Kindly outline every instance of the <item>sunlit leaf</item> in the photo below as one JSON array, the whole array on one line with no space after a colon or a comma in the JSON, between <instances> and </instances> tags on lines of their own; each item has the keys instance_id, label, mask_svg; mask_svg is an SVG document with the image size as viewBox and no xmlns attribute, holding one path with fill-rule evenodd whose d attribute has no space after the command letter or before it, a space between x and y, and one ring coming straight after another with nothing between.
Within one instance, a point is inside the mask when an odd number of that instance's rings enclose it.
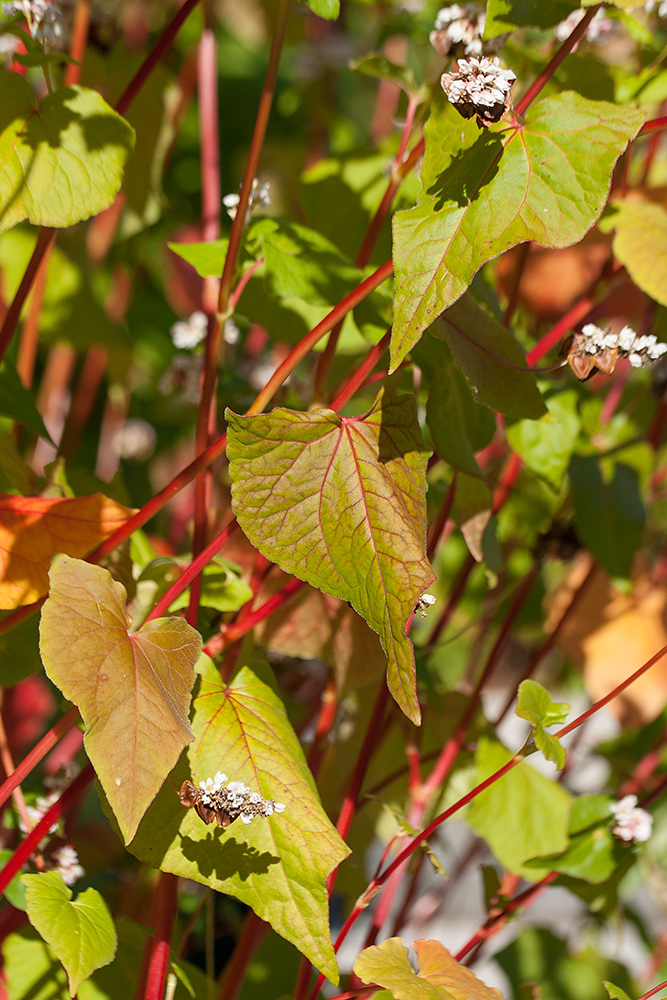
<instances>
[{"instance_id":1,"label":"sunlit leaf","mask_svg":"<svg viewBox=\"0 0 667 1000\"><path fill-rule=\"evenodd\" d=\"M536 864L543 869L545 864L562 874L581 879L593 884L598 884L608 880L620 866L624 849L611 832L612 815L610 809L612 800L606 796L584 796L576 797L573 802L568 831L570 840L565 852L537 859Z\"/></svg>"},{"instance_id":2,"label":"sunlit leaf","mask_svg":"<svg viewBox=\"0 0 667 1000\"><path fill-rule=\"evenodd\" d=\"M61 552L77 557L83 556L127 521L133 515L131 510L99 493L88 497L56 498L0 496L0 608L9 609L35 602L47 593L49 567L54 553Z\"/></svg>"},{"instance_id":3,"label":"sunlit leaf","mask_svg":"<svg viewBox=\"0 0 667 1000\"><path fill-rule=\"evenodd\" d=\"M32 224L53 227L67 227L109 208L121 186L124 164L134 148L134 132L124 119L113 111L96 91L76 86L58 89L38 103L31 87L22 75L2 71L0 85L3 96L0 117L0 233L27 218Z\"/></svg>"},{"instance_id":4,"label":"sunlit leaf","mask_svg":"<svg viewBox=\"0 0 667 1000\"><path fill-rule=\"evenodd\" d=\"M525 420L519 421L508 428L507 437L511 448L520 456L526 467L545 481L555 490L561 489L580 430L580 422L577 412L577 392L567 391L549 397L546 401L548 413L538 420Z\"/></svg>"},{"instance_id":5,"label":"sunlit leaf","mask_svg":"<svg viewBox=\"0 0 667 1000\"><path fill-rule=\"evenodd\" d=\"M435 940L415 941L413 946L418 958L418 972L414 970L408 959L408 951L399 938L395 937L384 941L381 945L368 947L360 954L354 965L354 972L364 983L375 983L389 990L394 1000L502 1000L502 996L497 989L488 987L467 968L459 964L445 947Z\"/></svg>"},{"instance_id":6,"label":"sunlit leaf","mask_svg":"<svg viewBox=\"0 0 667 1000\"><path fill-rule=\"evenodd\" d=\"M299 743L271 681L270 669L264 663L242 668L227 688L211 662L203 656L198 667L201 679L193 700L192 726L195 739L146 814L129 849L145 863L203 883L243 901L336 983L339 976L330 937L326 878L349 852L321 807L317 791ZM221 770L232 780L243 782L263 796L283 803L286 810L267 819L259 817L247 826L237 819L230 827L206 826L193 809L184 809L175 791L186 777L196 783L213 776Z\"/></svg>"},{"instance_id":7,"label":"sunlit leaf","mask_svg":"<svg viewBox=\"0 0 667 1000\"><path fill-rule=\"evenodd\" d=\"M220 277L223 270L229 243L228 239L224 238L215 241L191 243L168 243L168 248L191 264L201 277Z\"/></svg>"},{"instance_id":8,"label":"sunlit leaf","mask_svg":"<svg viewBox=\"0 0 667 1000\"><path fill-rule=\"evenodd\" d=\"M509 870L532 881L537 881L549 872L549 867L529 868L524 864L527 860L563 851L568 843L568 825L571 802L571 796L562 786L539 773L524 760L478 795L469 808L467 819L474 831L485 840L498 861ZM477 769L476 782L480 783L507 763L514 755L498 742L483 739L479 741L476 757Z\"/></svg>"},{"instance_id":9,"label":"sunlit leaf","mask_svg":"<svg viewBox=\"0 0 667 1000\"><path fill-rule=\"evenodd\" d=\"M474 120L465 121L442 96L435 104L426 129L426 149L422 174L422 192L416 207L394 215L394 259L396 282L396 304L391 353L392 370L398 366L426 328L463 293L482 264L517 244L530 239L545 247L565 247L579 241L598 218L608 197L612 167L645 120L643 112L609 103L589 101L572 92L546 97L529 107L524 123L501 123L480 132Z\"/></svg>"},{"instance_id":10,"label":"sunlit leaf","mask_svg":"<svg viewBox=\"0 0 667 1000\"><path fill-rule=\"evenodd\" d=\"M614 202L600 221L600 227L603 232L615 231L613 246L614 253L619 262L624 265L635 284L660 304L667 305L667 212L661 204L652 202Z\"/></svg>"},{"instance_id":11,"label":"sunlit leaf","mask_svg":"<svg viewBox=\"0 0 667 1000\"><path fill-rule=\"evenodd\" d=\"M33 394L27 389L23 385L14 366L5 358L0 369L0 414L8 416L22 424L27 430L42 436L49 440L49 436L42 419L36 407Z\"/></svg>"},{"instance_id":12,"label":"sunlit leaf","mask_svg":"<svg viewBox=\"0 0 667 1000\"><path fill-rule=\"evenodd\" d=\"M61 961L67 973L71 997L76 994L81 983L87 979L94 970L110 963L116 952L117 938L112 918L102 897L94 888L88 888L72 901L72 892L64 883L59 871L23 875L22 880L26 888L27 915L31 923Z\"/></svg>"},{"instance_id":13,"label":"sunlit leaf","mask_svg":"<svg viewBox=\"0 0 667 1000\"><path fill-rule=\"evenodd\" d=\"M187 743L193 738L188 721L190 694L195 677L194 666L201 649L200 635L181 618L155 619L130 635L125 588L99 567L61 555L55 558L51 571L51 592L42 610L40 650L48 676L79 709L86 725L85 746L126 841L132 838L140 820Z\"/></svg>"},{"instance_id":14,"label":"sunlit leaf","mask_svg":"<svg viewBox=\"0 0 667 1000\"><path fill-rule=\"evenodd\" d=\"M567 17L572 11L580 6L579 0L489 0L486 10L485 38L492 38L504 32L529 25L546 29L554 26Z\"/></svg>"},{"instance_id":15,"label":"sunlit leaf","mask_svg":"<svg viewBox=\"0 0 667 1000\"><path fill-rule=\"evenodd\" d=\"M332 20L337 19L340 11L340 4L339 0L306 0L308 6L313 13L325 19Z\"/></svg>"},{"instance_id":16,"label":"sunlit leaf","mask_svg":"<svg viewBox=\"0 0 667 1000\"><path fill-rule=\"evenodd\" d=\"M362 417L341 417L327 409L300 412L279 408L266 415L240 417L226 410L233 505L243 531L261 553L287 571L338 598L349 601L379 635L388 659L388 684L401 709L416 723L421 718L416 694L414 652L404 630L418 600L435 577L425 556L425 452L412 396L392 397L380 393L372 409Z\"/></svg>"}]
</instances>

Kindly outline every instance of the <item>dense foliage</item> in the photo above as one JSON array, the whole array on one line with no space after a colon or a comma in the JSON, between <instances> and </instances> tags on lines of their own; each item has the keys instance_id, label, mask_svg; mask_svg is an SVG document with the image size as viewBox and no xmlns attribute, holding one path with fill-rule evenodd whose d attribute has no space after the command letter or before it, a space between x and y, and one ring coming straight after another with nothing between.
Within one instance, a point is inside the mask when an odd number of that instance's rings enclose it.
<instances>
[{"instance_id":1,"label":"dense foliage","mask_svg":"<svg viewBox=\"0 0 667 1000\"><path fill-rule=\"evenodd\" d=\"M7 1000L295 997L381 995L401 1000L645 998L667 984L667 808L667 566L664 548L667 402L666 3L489 0L485 9L472 3L254 0L21 0L2 4L0 91L0 636L2 805L0 934Z\"/></svg>"}]
</instances>

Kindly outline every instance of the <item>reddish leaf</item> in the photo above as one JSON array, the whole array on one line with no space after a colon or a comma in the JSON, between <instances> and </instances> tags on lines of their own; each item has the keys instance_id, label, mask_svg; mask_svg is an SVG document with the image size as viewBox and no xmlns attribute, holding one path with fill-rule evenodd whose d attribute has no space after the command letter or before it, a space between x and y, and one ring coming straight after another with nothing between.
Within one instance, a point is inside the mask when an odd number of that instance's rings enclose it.
<instances>
[{"instance_id":1,"label":"reddish leaf","mask_svg":"<svg viewBox=\"0 0 667 1000\"><path fill-rule=\"evenodd\" d=\"M130 634L125 589L104 569L58 554L51 569L51 592L42 610L40 647L47 675L79 709L86 726L85 747L127 842L132 838L141 819L186 744L194 738L187 718L195 675L194 667L201 650L201 638L197 632L180 618L165 618L151 621L134 634Z\"/></svg>"},{"instance_id":2,"label":"reddish leaf","mask_svg":"<svg viewBox=\"0 0 667 1000\"><path fill-rule=\"evenodd\" d=\"M243 531L267 559L331 595L349 602L378 634L388 659L388 686L404 713L417 724L421 717L416 693L414 652L404 630L418 600L435 577L425 555L425 476L426 452L416 416L414 399L406 395L393 398L380 392L372 409L363 417L341 417L326 408L302 413L281 408L260 416L240 417L228 410L230 475L233 483L233 506Z\"/></svg>"},{"instance_id":3,"label":"reddish leaf","mask_svg":"<svg viewBox=\"0 0 667 1000\"><path fill-rule=\"evenodd\" d=\"M75 557L82 557L129 519L133 511L99 493L89 496L69 499L10 496L0 496L0 609L11 609L37 601L48 592L48 574L52 556L59 551Z\"/></svg>"},{"instance_id":4,"label":"reddish leaf","mask_svg":"<svg viewBox=\"0 0 667 1000\"><path fill-rule=\"evenodd\" d=\"M380 945L367 948L359 956L354 966L354 971L364 983L375 983L391 991L394 1000L502 1000L502 996L497 989L488 987L467 968L459 964L445 947L435 940L416 941L413 946L417 954L419 971L415 972L408 960L408 953L400 938L390 938Z\"/></svg>"}]
</instances>

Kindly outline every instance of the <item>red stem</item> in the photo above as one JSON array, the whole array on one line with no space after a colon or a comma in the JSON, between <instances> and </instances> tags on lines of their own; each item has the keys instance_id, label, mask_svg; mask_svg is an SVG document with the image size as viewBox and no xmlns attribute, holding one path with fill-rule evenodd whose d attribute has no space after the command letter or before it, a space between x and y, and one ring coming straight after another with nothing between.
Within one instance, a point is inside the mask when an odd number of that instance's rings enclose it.
<instances>
[{"instance_id":1,"label":"red stem","mask_svg":"<svg viewBox=\"0 0 667 1000\"><path fill-rule=\"evenodd\" d=\"M162 871L155 899L155 916L151 955L149 960L144 1000L163 1000L169 962L170 944L176 910L178 890L178 876Z\"/></svg>"},{"instance_id":2,"label":"red stem","mask_svg":"<svg viewBox=\"0 0 667 1000\"><path fill-rule=\"evenodd\" d=\"M167 51L184 22L197 5L200 0L185 0L185 1L169 24L165 29L146 59L128 85L116 104L115 109L119 114L124 115L150 75Z\"/></svg>"},{"instance_id":3,"label":"red stem","mask_svg":"<svg viewBox=\"0 0 667 1000\"><path fill-rule=\"evenodd\" d=\"M25 838L14 852L12 856L0 873L0 893L4 892L12 878L18 873L29 858L37 848L41 840L47 835L50 828L61 819L94 778L95 773L91 764L87 763L84 768L65 790L58 800L51 806L29 834Z\"/></svg>"},{"instance_id":4,"label":"red stem","mask_svg":"<svg viewBox=\"0 0 667 1000\"><path fill-rule=\"evenodd\" d=\"M59 741L76 723L80 716L77 707L72 707L45 735L36 746L32 748L26 756L0 786L0 808L2 807L16 787L29 775L36 766L53 748Z\"/></svg>"},{"instance_id":5,"label":"red stem","mask_svg":"<svg viewBox=\"0 0 667 1000\"><path fill-rule=\"evenodd\" d=\"M534 101L567 56L585 33L592 19L603 4L598 4L589 9L570 35L562 44L543 71L537 77L518 103L514 109L517 116L523 116L528 108Z\"/></svg>"}]
</instances>

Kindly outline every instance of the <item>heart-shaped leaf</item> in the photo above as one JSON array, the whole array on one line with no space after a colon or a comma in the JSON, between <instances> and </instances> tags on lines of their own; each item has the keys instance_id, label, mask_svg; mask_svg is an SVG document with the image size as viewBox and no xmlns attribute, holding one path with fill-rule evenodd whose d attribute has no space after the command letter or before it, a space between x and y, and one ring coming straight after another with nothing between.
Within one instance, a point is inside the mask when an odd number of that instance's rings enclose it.
<instances>
[{"instance_id":1,"label":"heart-shaped leaf","mask_svg":"<svg viewBox=\"0 0 667 1000\"><path fill-rule=\"evenodd\" d=\"M412 396L391 397L380 392L372 409L363 417L341 417L329 409L300 412L280 408L264 415L242 417L226 410L233 506L243 531L265 557L328 594L350 602L378 634L388 659L388 685L398 705L417 724L421 717L416 693L414 652L404 630L418 600L435 577L425 555L425 476L426 454Z\"/></svg>"},{"instance_id":2,"label":"heart-shaped leaf","mask_svg":"<svg viewBox=\"0 0 667 1000\"><path fill-rule=\"evenodd\" d=\"M394 1000L502 1000L502 996L497 989L488 987L467 968L459 964L445 947L435 940L415 941L413 946L418 958L418 972L414 970L408 959L408 952L400 938L396 937L365 949L359 956L354 965L354 972L365 984L375 983L390 991Z\"/></svg>"},{"instance_id":3,"label":"heart-shaped leaf","mask_svg":"<svg viewBox=\"0 0 667 1000\"><path fill-rule=\"evenodd\" d=\"M21 877L26 889L27 915L31 923L57 956L67 972L70 996L75 996L81 983L87 979L94 970L109 964L113 959L116 952L117 937L113 921L102 896L94 888L88 888L72 901L72 891L64 884L61 872L53 871L36 874L28 874Z\"/></svg>"},{"instance_id":4,"label":"heart-shaped leaf","mask_svg":"<svg viewBox=\"0 0 667 1000\"><path fill-rule=\"evenodd\" d=\"M465 291L477 270L486 262L516 244L532 239L544 247L566 247L580 240L600 215L608 195L613 165L644 122L643 111L587 100L571 91L542 99L530 107L524 123L498 124L480 132L474 120L467 121L441 96L425 128L426 149L422 171L422 190L417 206L393 216L396 298L391 350L392 370L396 369L427 326Z\"/></svg>"},{"instance_id":5,"label":"heart-shaped leaf","mask_svg":"<svg viewBox=\"0 0 667 1000\"><path fill-rule=\"evenodd\" d=\"M121 185L124 165L134 147L134 132L125 120L110 108L96 91L77 86L58 89L38 103L31 87L22 75L2 71L0 78L3 97L0 113L0 233L27 218L32 224L50 227L68 227L102 211L111 205Z\"/></svg>"},{"instance_id":6,"label":"heart-shaped leaf","mask_svg":"<svg viewBox=\"0 0 667 1000\"><path fill-rule=\"evenodd\" d=\"M60 554L54 559L51 574L51 592L42 610L39 645L47 674L69 700L78 706L86 727L85 746L126 841L131 840L144 813L186 745L193 738L188 719L191 689L195 678L194 667L201 650L201 636L180 618L161 618L150 622L130 635L125 588L101 568Z\"/></svg>"},{"instance_id":7,"label":"heart-shaped leaf","mask_svg":"<svg viewBox=\"0 0 667 1000\"><path fill-rule=\"evenodd\" d=\"M196 738L150 808L129 848L144 863L200 882L243 901L336 983L339 977L329 931L327 876L350 853L322 809L314 782L284 708L273 687L270 669L265 663L242 668L228 687L223 684L211 661L202 656L198 666L201 680L193 700L192 728ZM228 827L206 826L194 809L184 809L175 791L186 778L196 784L213 776L221 770L233 781L241 781L262 796L283 803L285 810L268 818L257 817L247 826L237 819Z\"/></svg>"},{"instance_id":8,"label":"heart-shaped leaf","mask_svg":"<svg viewBox=\"0 0 667 1000\"><path fill-rule=\"evenodd\" d=\"M10 609L37 601L48 592L48 574L52 556L59 551L75 557L82 557L127 521L134 512L99 493L86 497L56 498L0 496L0 609Z\"/></svg>"}]
</instances>

